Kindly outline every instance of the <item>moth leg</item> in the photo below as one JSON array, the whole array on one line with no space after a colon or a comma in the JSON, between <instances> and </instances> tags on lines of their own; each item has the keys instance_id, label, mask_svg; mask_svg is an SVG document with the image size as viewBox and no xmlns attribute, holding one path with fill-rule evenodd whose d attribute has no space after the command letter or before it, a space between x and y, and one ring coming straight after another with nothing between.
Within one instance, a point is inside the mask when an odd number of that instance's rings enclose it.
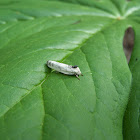
<instances>
[{"instance_id":1,"label":"moth leg","mask_svg":"<svg viewBox=\"0 0 140 140\"><path fill-rule=\"evenodd\" d=\"M77 74L76 76L79 81L80 79L78 75Z\"/></svg>"},{"instance_id":2,"label":"moth leg","mask_svg":"<svg viewBox=\"0 0 140 140\"><path fill-rule=\"evenodd\" d=\"M60 73L57 71L55 71L55 73Z\"/></svg>"},{"instance_id":3,"label":"moth leg","mask_svg":"<svg viewBox=\"0 0 140 140\"><path fill-rule=\"evenodd\" d=\"M59 73L59 72L53 69L52 70L51 72L54 73L52 72L58 73Z\"/></svg>"},{"instance_id":4,"label":"moth leg","mask_svg":"<svg viewBox=\"0 0 140 140\"><path fill-rule=\"evenodd\" d=\"M83 76L83 74L80 75Z\"/></svg>"}]
</instances>

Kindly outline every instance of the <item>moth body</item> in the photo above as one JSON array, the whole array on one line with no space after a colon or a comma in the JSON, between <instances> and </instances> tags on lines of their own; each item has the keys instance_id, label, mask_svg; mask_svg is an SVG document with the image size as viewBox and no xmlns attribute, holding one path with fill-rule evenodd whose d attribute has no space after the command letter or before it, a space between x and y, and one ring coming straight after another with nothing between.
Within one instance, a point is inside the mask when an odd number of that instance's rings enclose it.
<instances>
[{"instance_id":1,"label":"moth body","mask_svg":"<svg viewBox=\"0 0 140 140\"><path fill-rule=\"evenodd\" d=\"M73 66L61 63L54 61L49 60L48 62L47 60L47 66L50 68L55 70L64 74L71 75L75 75L79 80L79 77L77 76L81 75L82 75L82 74L78 66L74 65L76 66Z\"/></svg>"}]
</instances>

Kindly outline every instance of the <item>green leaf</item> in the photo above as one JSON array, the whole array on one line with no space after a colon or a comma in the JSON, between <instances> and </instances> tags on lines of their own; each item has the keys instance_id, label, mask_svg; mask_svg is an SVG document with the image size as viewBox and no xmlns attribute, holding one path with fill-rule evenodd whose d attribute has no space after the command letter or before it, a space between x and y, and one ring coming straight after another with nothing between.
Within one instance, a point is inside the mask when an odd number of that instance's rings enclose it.
<instances>
[{"instance_id":1,"label":"green leaf","mask_svg":"<svg viewBox=\"0 0 140 140\"><path fill-rule=\"evenodd\" d=\"M134 108L139 108L139 98L138 92L139 86L138 79L140 78L139 73L139 42L140 4L136 2L118 1L113 0L95 1L88 0L70 1L25 1L19 1L1 0L0 4L0 92L0 137L4 140L18 140L23 139L28 140L37 140L41 139L56 140L88 140L92 139L119 140L123 139L123 134L125 139L135 139L139 138L137 123L135 119L140 115L135 111L129 117L129 112L132 112ZM62 62L71 65L78 65L84 75L79 82L75 76L69 76L58 73L52 72L46 65L47 60L52 60ZM124 54L122 43L125 30L128 26L132 26L136 34L136 38L134 50L130 64L131 73ZM123 117L128 101L130 88L132 88L129 104L122 134ZM136 94L136 103L132 94ZM134 118L130 117L134 114ZM137 57L137 63L135 60Z\"/></svg>"}]
</instances>

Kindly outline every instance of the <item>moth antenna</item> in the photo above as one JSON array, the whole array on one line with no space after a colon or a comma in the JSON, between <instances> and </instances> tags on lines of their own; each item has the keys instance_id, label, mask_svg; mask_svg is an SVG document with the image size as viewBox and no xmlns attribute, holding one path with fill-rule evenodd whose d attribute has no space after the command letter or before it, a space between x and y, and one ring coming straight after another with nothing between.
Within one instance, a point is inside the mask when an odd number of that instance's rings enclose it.
<instances>
[{"instance_id":1,"label":"moth antenna","mask_svg":"<svg viewBox=\"0 0 140 140\"><path fill-rule=\"evenodd\" d=\"M77 79L79 80L81 79L77 76L79 75L76 75Z\"/></svg>"}]
</instances>

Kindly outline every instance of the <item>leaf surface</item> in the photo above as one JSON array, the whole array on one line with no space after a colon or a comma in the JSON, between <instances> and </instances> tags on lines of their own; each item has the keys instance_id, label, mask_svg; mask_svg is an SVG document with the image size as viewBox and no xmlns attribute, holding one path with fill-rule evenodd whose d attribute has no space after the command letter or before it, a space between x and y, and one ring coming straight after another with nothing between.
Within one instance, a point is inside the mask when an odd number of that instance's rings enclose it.
<instances>
[{"instance_id":1,"label":"leaf surface","mask_svg":"<svg viewBox=\"0 0 140 140\"><path fill-rule=\"evenodd\" d=\"M120 2L110 1L81 1L72 2L48 1L1 1L0 4L0 67L0 130L0 136L5 140L9 140L32 139L37 140L41 139L56 140L65 140L105 139L110 140L114 139L119 140L123 139L122 128L123 117L128 100L131 84L131 78L133 74L139 77L135 72L130 72L123 50L122 44L125 29L132 25L136 33L136 42L139 35L136 30L139 30L139 21L138 14L140 11L140 4L133 2L128 2L124 1ZM69 76L52 72L46 65L47 60L52 60L61 62L72 65L78 65L84 75L79 82L74 76ZM139 71L138 63L133 60L138 57L139 45L135 44L136 51L134 52L130 63L130 67L135 65L137 71ZM128 137L129 130L126 125L124 128L124 136ZM138 84L134 88L137 90ZM135 90L133 91L135 95ZM134 84L135 85L135 77Z\"/></svg>"}]
</instances>

